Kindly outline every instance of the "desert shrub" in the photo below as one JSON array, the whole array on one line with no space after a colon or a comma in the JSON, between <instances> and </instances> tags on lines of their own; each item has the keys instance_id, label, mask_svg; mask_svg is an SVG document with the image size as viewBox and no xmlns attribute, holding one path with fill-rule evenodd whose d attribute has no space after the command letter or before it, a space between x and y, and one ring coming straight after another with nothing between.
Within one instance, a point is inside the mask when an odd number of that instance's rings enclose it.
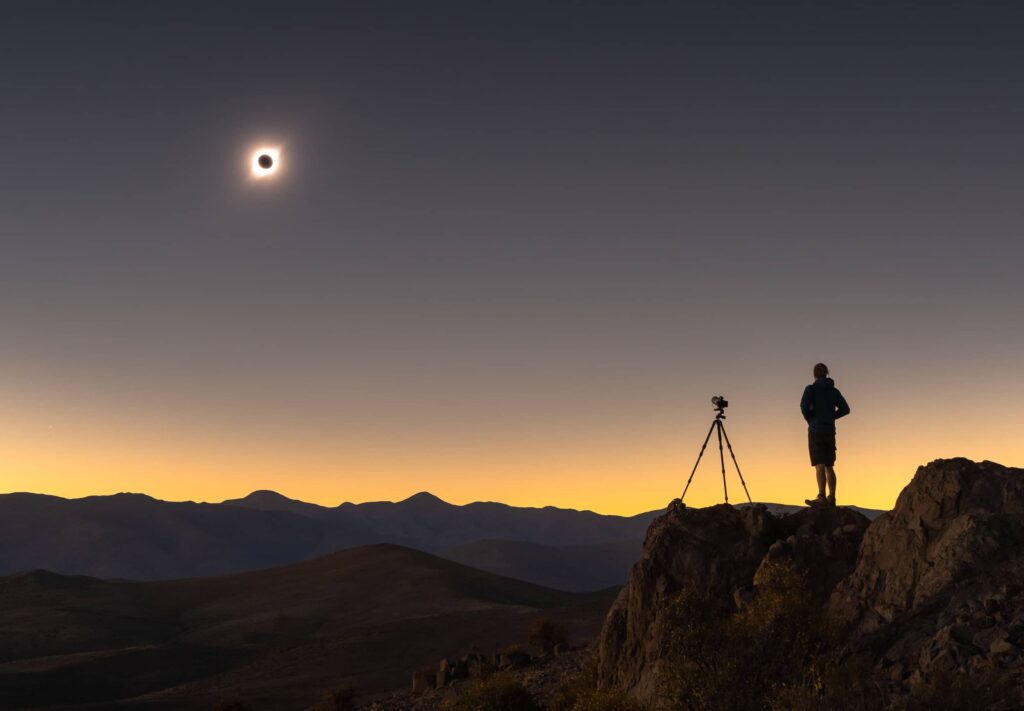
<instances>
[{"instance_id":1,"label":"desert shrub","mask_svg":"<svg viewBox=\"0 0 1024 711\"><path fill-rule=\"evenodd\" d=\"M476 680L485 680L497 673L497 668L493 662L484 657L479 657L471 660L468 665L468 678Z\"/></svg>"},{"instance_id":2,"label":"desert shrub","mask_svg":"<svg viewBox=\"0 0 1024 711\"><path fill-rule=\"evenodd\" d=\"M641 706L634 700L617 690L597 690L591 689L577 694L573 704L569 709L573 711L641 711Z\"/></svg>"},{"instance_id":3,"label":"desert shrub","mask_svg":"<svg viewBox=\"0 0 1024 711\"><path fill-rule=\"evenodd\" d=\"M945 711L976 711L992 708L1020 708L1021 690L1007 673L1001 673L996 669L971 674L951 672L938 673L931 675L912 689L908 705L908 711L928 711L941 708Z\"/></svg>"},{"instance_id":4,"label":"desert shrub","mask_svg":"<svg viewBox=\"0 0 1024 711\"><path fill-rule=\"evenodd\" d=\"M776 684L769 694L768 705L773 711L881 711L887 707L887 696L882 682L872 666L864 660L848 659L840 661L831 659L820 659L815 661L799 681Z\"/></svg>"},{"instance_id":5,"label":"desert shrub","mask_svg":"<svg viewBox=\"0 0 1024 711\"><path fill-rule=\"evenodd\" d=\"M474 682L470 689L453 704L454 711L541 711L541 708L522 684L507 674L498 673L485 680Z\"/></svg>"},{"instance_id":6,"label":"desert shrub","mask_svg":"<svg viewBox=\"0 0 1024 711\"><path fill-rule=\"evenodd\" d=\"M558 644L567 645L567 634L564 627L546 619L542 619L534 622L529 631L529 643L539 649L544 653L551 653Z\"/></svg>"},{"instance_id":7,"label":"desert shrub","mask_svg":"<svg viewBox=\"0 0 1024 711\"><path fill-rule=\"evenodd\" d=\"M313 707L313 711L354 711L356 693L354 688L343 686L325 691L320 701Z\"/></svg>"},{"instance_id":8,"label":"desert shrub","mask_svg":"<svg viewBox=\"0 0 1024 711\"><path fill-rule=\"evenodd\" d=\"M596 689L598 683L597 670L597 659L593 656L587 656L583 662L582 666L574 673L563 675L561 683L552 691L547 703L547 711L573 711L578 700L586 697Z\"/></svg>"},{"instance_id":9,"label":"desert shrub","mask_svg":"<svg viewBox=\"0 0 1024 711\"><path fill-rule=\"evenodd\" d=\"M724 602L685 589L669 605L667 620L667 653L660 670L658 687L659 703L669 708L701 711L713 709L767 709L772 691L786 684L796 685L827 648L830 634L819 605L815 601L804 578L787 563L770 563L762 570L756 599L740 612L731 612Z\"/></svg>"},{"instance_id":10,"label":"desert shrub","mask_svg":"<svg viewBox=\"0 0 1024 711\"><path fill-rule=\"evenodd\" d=\"M582 692L576 685L561 685L554 690L549 699L546 707L546 711L572 711L577 699Z\"/></svg>"}]
</instances>

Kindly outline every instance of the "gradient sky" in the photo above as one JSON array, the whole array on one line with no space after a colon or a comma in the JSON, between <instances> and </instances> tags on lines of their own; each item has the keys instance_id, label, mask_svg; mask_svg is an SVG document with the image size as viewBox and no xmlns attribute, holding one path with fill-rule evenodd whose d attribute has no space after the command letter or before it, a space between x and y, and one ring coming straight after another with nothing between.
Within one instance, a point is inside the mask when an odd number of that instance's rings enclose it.
<instances>
[{"instance_id":1,"label":"gradient sky","mask_svg":"<svg viewBox=\"0 0 1024 711\"><path fill-rule=\"evenodd\" d=\"M816 491L797 401L816 361L825 360L854 410L839 433L840 500L887 509L920 463L957 455L1023 465L1024 245L1024 10L1019 2L610 2L366 2L325 3L15 2L0 8L0 489L74 496L135 490L165 499L220 500L264 487L319 503L403 498L424 488L454 503L489 500L630 514L662 506L680 492L711 419L710 395L730 398L728 427L754 499L795 503ZM264 141L282 146L282 175L255 185L244 170L249 151ZM696 477L687 502L706 505L722 498L716 451Z\"/></svg>"}]
</instances>

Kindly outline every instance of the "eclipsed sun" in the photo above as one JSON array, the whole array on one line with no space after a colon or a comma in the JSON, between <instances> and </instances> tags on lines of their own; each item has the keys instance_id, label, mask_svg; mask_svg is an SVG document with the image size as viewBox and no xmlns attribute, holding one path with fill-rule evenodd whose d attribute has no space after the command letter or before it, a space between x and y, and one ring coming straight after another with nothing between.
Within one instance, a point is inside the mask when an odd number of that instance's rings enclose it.
<instances>
[{"instance_id":1,"label":"eclipsed sun","mask_svg":"<svg viewBox=\"0 0 1024 711\"><path fill-rule=\"evenodd\" d=\"M277 148L264 147L258 149L252 154L251 165L251 169L252 175L256 178L263 178L271 176L278 171L280 164L280 150Z\"/></svg>"}]
</instances>

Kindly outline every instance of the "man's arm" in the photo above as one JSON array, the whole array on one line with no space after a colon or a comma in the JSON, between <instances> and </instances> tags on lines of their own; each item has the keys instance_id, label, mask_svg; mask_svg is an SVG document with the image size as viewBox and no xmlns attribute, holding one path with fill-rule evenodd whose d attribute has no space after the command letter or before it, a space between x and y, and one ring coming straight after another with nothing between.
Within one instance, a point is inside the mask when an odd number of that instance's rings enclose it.
<instances>
[{"instance_id":1,"label":"man's arm","mask_svg":"<svg viewBox=\"0 0 1024 711\"><path fill-rule=\"evenodd\" d=\"M808 385L805 389L802 396L800 404L800 409L803 416L808 423L813 419L813 400L811 394L811 389Z\"/></svg>"},{"instance_id":2,"label":"man's arm","mask_svg":"<svg viewBox=\"0 0 1024 711\"><path fill-rule=\"evenodd\" d=\"M836 406L835 419L838 419L851 413L850 407L840 391L836 388L835 392L836 396Z\"/></svg>"}]
</instances>

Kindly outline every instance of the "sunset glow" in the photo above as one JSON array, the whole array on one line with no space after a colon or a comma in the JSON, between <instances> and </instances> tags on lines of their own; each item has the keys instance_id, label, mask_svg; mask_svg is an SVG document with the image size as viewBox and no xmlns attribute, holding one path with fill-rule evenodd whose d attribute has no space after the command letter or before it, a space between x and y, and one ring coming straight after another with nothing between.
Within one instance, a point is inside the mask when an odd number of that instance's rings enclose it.
<instances>
[{"instance_id":1,"label":"sunset glow","mask_svg":"<svg viewBox=\"0 0 1024 711\"><path fill-rule=\"evenodd\" d=\"M539 420L529 407L470 391L447 418L420 422L415 411L402 418L366 413L361 421L344 415L330 423L330 409L307 410L278 396L253 394L252 407L216 413L200 401L178 397L168 411L141 394L111 401L76 387L61 392L9 390L0 409L0 427L5 434L0 474L8 491L32 491L72 497L132 490L165 499L218 501L269 488L295 498L333 506L345 501L398 500L425 489L455 504L487 499L528 506L551 505L627 515L662 507L681 492L713 413L695 397L689 408L651 398L642 427L622 419L610 401L600 412L577 410L553 398L541 399L549 418ZM882 388L863 375L843 382L854 411L839 435L841 494L847 502L873 508L889 508L918 465L939 457L964 456L1014 463L1024 460L1024 448L1014 434L1024 423L1011 417L1001 422L985 421L979 402L1006 405L995 391L953 388L940 395L935 381L921 381L899 394L929 411L930 421L908 428L900 413L889 407ZM731 396L728 431L754 500L799 504L813 489L813 473L806 460L805 433L790 391L780 383L771 391L752 397ZM686 499L691 506L718 503L723 499L717 449L710 446ZM729 462L726 477L732 502L744 501L738 479ZM486 410L502 411L500 421L487 422ZM440 392L425 407L441 405ZM644 402L624 396L639 410Z\"/></svg>"}]
</instances>

